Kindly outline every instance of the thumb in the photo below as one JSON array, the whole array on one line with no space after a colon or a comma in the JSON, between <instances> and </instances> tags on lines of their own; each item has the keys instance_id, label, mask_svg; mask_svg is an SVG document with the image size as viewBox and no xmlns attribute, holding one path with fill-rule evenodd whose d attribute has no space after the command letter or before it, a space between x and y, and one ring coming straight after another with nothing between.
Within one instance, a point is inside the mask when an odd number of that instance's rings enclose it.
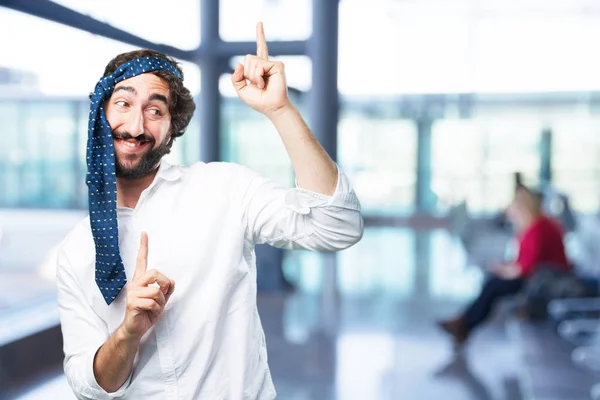
<instances>
[{"instance_id":1,"label":"thumb","mask_svg":"<svg viewBox=\"0 0 600 400\"><path fill-rule=\"evenodd\" d=\"M142 232L141 236L140 247L138 253L137 261L133 279L135 279L141 275L146 272L147 268L148 244L148 237L146 232Z\"/></svg>"},{"instance_id":2,"label":"thumb","mask_svg":"<svg viewBox=\"0 0 600 400\"><path fill-rule=\"evenodd\" d=\"M231 77L232 83L236 91L240 91L244 89L247 85L246 78L245 80L244 73L244 68L243 64L238 64L235 69Z\"/></svg>"}]
</instances>

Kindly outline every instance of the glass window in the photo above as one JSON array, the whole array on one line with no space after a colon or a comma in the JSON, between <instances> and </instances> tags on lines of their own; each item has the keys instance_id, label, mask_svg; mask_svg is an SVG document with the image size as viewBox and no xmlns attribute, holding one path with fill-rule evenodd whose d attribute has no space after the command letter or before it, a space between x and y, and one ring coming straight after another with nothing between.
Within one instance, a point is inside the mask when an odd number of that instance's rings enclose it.
<instances>
[{"instance_id":1,"label":"glass window","mask_svg":"<svg viewBox=\"0 0 600 400\"><path fill-rule=\"evenodd\" d=\"M80 96L85 99L93 89L104 71L106 64L118 54L137 49L130 46L56 23L6 9L0 7L0 35L4 37L19 37L19 40L4 41L0 55L0 65L25 76L32 76L27 82L23 81L17 89L21 94L26 93L56 96ZM199 68L192 63L182 62L186 85L194 94L198 93L200 85ZM30 32L44 32L44 35L31 35ZM61 46L56 43L68 43L68 46ZM164 31L157 28L157 32ZM111 10L110 6L105 9Z\"/></svg>"},{"instance_id":2,"label":"glass window","mask_svg":"<svg viewBox=\"0 0 600 400\"><path fill-rule=\"evenodd\" d=\"M375 7L372 2L358 0L344 0L340 2L339 85L343 94L449 93L458 92L469 93L589 90L600 88L600 58L596 52L590 52L600 34L600 25L594 12L581 12L582 5L576 2L554 1L529 1L527 6L517 9L506 1L452 1L379 1ZM385 73L369 74L369 79L359 79L367 71L372 70L372 59L385 66Z\"/></svg>"},{"instance_id":3,"label":"glass window","mask_svg":"<svg viewBox=\"0 0 600 400\"><path fill-rule=\"evenodd\" d=\"M388 227L369 227L365 229L363 238L359 243L352 247L339 253L337 262L338 284L340 293L353 296L367 296L377 294L384 294L392 298L404 298L412 296L415 286L415 236L411 230Z\"/></svg>"},{"instance_id":4,"label":"glass window","mask_svg":"<svg viewBox=\"0 0 600 400\"><path fill-rule=\"evenodd\" d=\"M469 38L472 28L467 15L454 11L456 4L449 5L442 2L436 3L435 7L422 6L420 2L401 2L391 1L377 2L377 7L369 2L357 0L342 0L339 9L339 87L342 94L349 95L363 95L413 93L433 93L470 91L469 85L472 72L469 68L470 43ZM365 80L365 71L373 71L373 60L377 60L378 65L384 66L380 73L369 73Z\"/></svg>"},{"instance_id":5,"label":"glass window","mask_svg":"<svg viewBox=\"0 0 600 400\"><path fill-rule=\"evenodd\" d=\"M87 96L93 89L97 81L102 75L105 64L117 54L135 49L133 47L86 33L63 25L10 10L0 8L0 34L4 37L19 37L19 40L3 41L3 50L0 54L0 65L14 70L32 73L36 80L34 87L28 87L26 91L53 95L66 96L70 95ZM43 32L43 35L31 35L30 32ZM67 42L68 46L56 45Z\"/></svg>"},{"instance_id":6,"label":"glass window","mask_svg":"<svg viewBox=\"0 0 600 400\"><path fill-rule=\"evenodd\" d=\"M238 98L227 98L222 109L222 160L241 164L286 187L292 187L294 183L294 174L291 162L280 137L274 126L267 118L250 108Z\"/></svg>"},{"instance_id":7,"label":"glass window","mask_svg":"<svg viewBox=\"0 0 600 400\"><path fill-rule=\"evenodd\" d=\"M411 230L383 227L366 227L362 241L355 245L337 254L337 285L339 292L343 295L354 297L369 296L376 294L384 294L390 298L404 298L412 296L415 286L415 236ZM301 291L309 293L318 293L322 290L324 269L329 267L321 254L313 252L297 250L286 252L284 267L287 276Z\"/></svg>"},{"instance_id":8,"label":"glass window","mask_svg":"<svg viewBox=\"0 0 600 400\"><path fill-rule=\"evenodd\" d=\"M452 236L446 230L435 230L428 234L426 239L430 270L429 275L429 292L432 298L437 299L446 299L469 300L473 298L479 293L484 276L484 270L480 267L467 265L467 257L461 243L459 243L457 238Z\"/></svg>"},{"instance_id":9,"label":"glass window","mask_svg":"<svg viewBox=\"0 0 600 400\"><path fill-rule=\"evenodd\" d=\"M432 189L440 200L439 208L466 199L470 211L476 213L493 213L504 209L509 203L514 193L514 173L521 172L526 183L537 185L540 164L539 145L542 127L540 120L505 116L504 117L457 120L448 119L436 121L432 128Z\"/></svg>"},{"instance_id":10,"label":"glass window","mask_svg":"<svg viewBox=\"0 0 600 400\"><path fill-rule=\"evenodd\" d=\"M321 292L323 288L323 282L324 268L329 267L326 263L322 255L316 252L305 250L286 250L284 254L284 260L283 267L286 277L292 281L296 287L305 293L317 294Z\"/></svg>"},{"instance_id":11,"label":"glass window","mask_svg":"<svg viewBox=\"0 0 600 400\"><path fill-rule=\"evenodd\" d=\"M112 0L104 0L100 2L92 0L52 0L55 2L135 35L144 39L157 43L170 45L181 49L190 50L197 48L200 44L200 0L179 0L166 6L165 2L158 0L130 0L126 1Z\"/></svg>"},{"instance_id":12,"label":"glass window","mask_svg":"<svg viewBox=\"0 0 600 400\"><path fill-rule=\"evenodd\" d=\"M0 188L0 206L7 207L14 207L18 202L20 185L19 172L26 159L26 154L20 146L21 137L19 116L20 110L19 104L15 102L2 101L0 104L0 119L2 122L0 125Z\"/></svg>"},{"instance_id":13,"label":"glass window","mask_svg":"<svg viewBox=\"0 0 600 400\"><path fill-rule=\"evenodd\" d=\"M432 173L431 187L439 201L438 207L443 207L443 204L454 204L463 200L471 199L481 191L480 184L477 176L484 161L483 146L483 135L478 132L476 124L470 120L441 120L433 122L432 131L431 163ZM469 204L470 208L474 206Z\"/></svg>"},{"instance_id":14,"label":"glass window","mask_svg":"<svg viewBox=\"0 0 600 400\"><path fill-rule=\"evenodd\" d=\"M77 134L78 132L77 148L79 163L79 171L81 177L78 183L79 183L78 190L76 194L79 206L87 210L88 206L88 187L85 181L85 177L87 172L86 154L87 150L88 130L88 118L90 110L90 101L86 99L80 101L78 107L79 107L78 112L79 112L77 120L78 127Z\"/></svg>"},{"instance_id":15,"label":"glass window","mask_svg":"<svg viewBox=\"0 0 600 400\"><path fill-rule=\"evenodd\" d=\"M596 212L600 205L600 119L581 116L556 120L552 125L552 174L553 184L560 190L565 192L570 198L572 207L577 211L586 212Z\"/></svg>"},{"instance_id":16,"label":"glass window","mask_svg":"<svg viewBox=\"0 0 600 400\"><path fill-rule=\"evenodd\" d=\"M224 100L221 112L222 124L221 136L222 142L222 159L226 161L235 162L246 166L286 187L294 187L294 173L292 165L279 134L271 122L263 115L252 109L238 98L231 82L231 74L224 74L220 79L220 90ZM290 88L289 93L290 98L308 122L309 117L305 111L304 94L311 87L311 64L309 59L304 56L293 57L273 57L274 60L279 60L285 63L287 83ZM234 57L231 61L232 66L242 61L244 57Z\"/></svg>"},{"instance_id":17,"label":"glass window","mask_svg":"<svg viewBox=\"0 0 600 400\"><path fill-rule=\"evenodd\" d=\"M341 166L352 182L365 213L381 215L390 215L409 214L414 208L417 153L417 126L412 120L372 118L361 112L342 112L338 130L338 157Z\"/></svg>"},{"instance_id":18,"label":"glass window","mask_svg":"<svg viewBox=\"0 0 600 400\"><path fill-rule=\"evenodd\" d=\"M189 165L200 160L200 124L198 111L196 111L185 132L184 135L176 140L172 148L172 153L166 157L167 161L173 164L178 164Z\"/></svg>"},{"instance_id":19,"label":"glass window","mask_svg":"<svg viewBox=\"0 0 600 400\"><path fill-rule=\"evenodd\" d=\"M480 15L473 25L474 30L470 40L473 51L473 62L471 66L474 73L474 84L476 91L485 92L574 91L596 89L600 88L600 78L597 73L600 68L600 56L588 50L595 45L595 39L600 33L600 25L595 14L582 12L574 2L539 2L537 9L533 8L528 12L521 13L508 10L490 10Z\"/></svg>"},{"instance_id":20,"label":"glass window","mask_svg":"<svg viewBox=\"0 0 600 400\"><path fill-rule=\"evenodd\" d=\"M76 147L77 139L75 117L77 103L70 102L20 101L16 105L16 110L9 103L0 103L0 114L6 114L8 123L3 130L3 152L6 156L6 163L0 171L3 181L7 184L2 198L2 205L14 207L68 208L77 205L75 200L78 157ZM12 109L14 116L8 116Z\"/></svg>"},{"instance_id":21,"label":"glass window","mask_svg":"<svg viewBox=\"0 0 600 400\"><path fill-rule=\"evenodd\" d=\"M310 36L312 28L312 0L260 0L256 1L236 0L219 0L220 12L220 37L226 41L254 41L257 21L263 21L267 41L300 40L306 39Z\"/></svg>"}]
</instances>

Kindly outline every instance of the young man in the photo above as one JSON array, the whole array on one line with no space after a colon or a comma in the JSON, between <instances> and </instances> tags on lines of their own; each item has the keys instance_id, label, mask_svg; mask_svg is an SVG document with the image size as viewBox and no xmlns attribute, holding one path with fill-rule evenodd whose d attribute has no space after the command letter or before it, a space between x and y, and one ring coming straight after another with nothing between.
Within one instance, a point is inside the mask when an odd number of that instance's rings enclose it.
<instances>
[{"instance_id":1,"label":"young man","mask_svg":"<svg viewBox=\"0 0 600 400\"><path fill-rule=\"evenodd\" d=\"M251 107L267 116L277 128L292 162L299 187L287 190L243 167L229 163L197 163L189 167L172 166L161 160L184 130L195 108L188 90L183 87L181 71L173 60L161 54L147 50L122 54L110 63L91 97L87 182L90 190L90 215L66 237L59 252L57 274L59 303L65 351L64 371L71 386L79 399L274 399L275 393L268 366L264 335L256 307L256 274L254 243L266 243L288 249L303 248L318 251L337 251L358 243L364 231L359 202L348 180L322 148L288 98L283 64L269 60L262 24L257 25L257 56L248 55L236 68L231 80L240 98Z\"/></svg>"},{"instance_id":2,"label":"young man","mask_svg":"<svg viewBox=\"0 0 600 400\"><path fill-rule=\"evenodd\" d=\"M517 259L510 263L497 265L494 271L494 276L486 282L480 294L462 314L455 318L440 323L441 327L453 337L455 344L463 344L469 337L473 330L487 318L496 303L501 297L518 293L522 288L528 278L532 276L538 267L544 265L566 270L570 269L566 256L563 241L563 232L557 223L542 214L541 209L541 197L522 185L518 185L514 199L507 211L507 215L517 232L519 244L519 250Z\"/></svg>"}]
</instances>

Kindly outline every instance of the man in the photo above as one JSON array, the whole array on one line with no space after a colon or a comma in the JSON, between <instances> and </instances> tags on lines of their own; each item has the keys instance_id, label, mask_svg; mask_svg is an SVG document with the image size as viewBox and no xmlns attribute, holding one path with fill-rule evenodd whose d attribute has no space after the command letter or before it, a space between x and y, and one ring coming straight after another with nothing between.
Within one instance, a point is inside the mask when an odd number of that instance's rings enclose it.
<instances>
[{"instance_id":1,"label":"man","mask_svg":"<svg viewBox=\"0 0 600 400\"><path fill-rule=\"evenodd\" d=\"M486 282L480 294L462 315L447 321L441 322L440 326L453 337L455 344L463 344L469 337L473 330L487 318L496 302L504 296L518 293L522 288L529 277L533 275L539 266L552 266L559 269L569 270L569 265L565 253L562 230L555 222L542 214L541 209L541 197L521 184L516 190L515 198L507 210L508 217L518 234L519 250L516 261L509 263L496 265L494 269L494 276Z\"/></svg>"},{"instance_id":2,"label":"man","mask_svg":"<svg viewBox=\"0 0 600 400\"><path fill-rule=\"evenodd\" d=\"M181 71L172 59L152 51L124 53L110 63L91 98L87 183L90 189L90 217L74 228L60 247L57 272L59 305L64 341L66 377L79 399L271 399L276 397L267 362L265 340L256 305L256 274L254 243L266 243L288 249L302 248L320 251L337 251L358 243L364 231L359 202L348 180L327 155L288 98L283 64L269 60L262 24L257 25L257 56L248 55L235 69L231 80L240 98L251 107L267 116L277 128L296 172L298 189L283 189L246 168L230 163L198 163L188 167L172 166L161 160L185 128L194 109L190 94L181 83Z\"/></svg>"}]
</instances>

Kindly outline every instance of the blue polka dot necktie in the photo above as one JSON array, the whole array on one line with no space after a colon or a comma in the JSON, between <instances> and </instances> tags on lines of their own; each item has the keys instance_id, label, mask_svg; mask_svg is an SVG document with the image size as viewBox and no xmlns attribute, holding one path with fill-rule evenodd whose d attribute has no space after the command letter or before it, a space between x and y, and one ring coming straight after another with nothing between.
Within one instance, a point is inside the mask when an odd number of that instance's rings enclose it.
<instances>
[{"instance_id":1,"label":"blue polka dot necktie","mask_svg":"<svg viewBox=\"0 0 600 400\"><path fill-rule=\"evenodd\" d=\"M113 92L115 84L123 80L148 72L159 70L165 70L181 79L181 75L173 65L167 61L159 58L145 57L129 61L121 65L112 73L101 78L97 84L91 98L88 133L87 152L87 164L88 168L86 179L89 191L89 207L91 228L95 244L96 257L95 268L95 280L107 304L110 305L127 282L122 259L119 251L118 230L116 207L116 199L117 195L115 158L112 131L105 114L104 105L105 101L109 99Z\"/></svg>"}]
</instances>

